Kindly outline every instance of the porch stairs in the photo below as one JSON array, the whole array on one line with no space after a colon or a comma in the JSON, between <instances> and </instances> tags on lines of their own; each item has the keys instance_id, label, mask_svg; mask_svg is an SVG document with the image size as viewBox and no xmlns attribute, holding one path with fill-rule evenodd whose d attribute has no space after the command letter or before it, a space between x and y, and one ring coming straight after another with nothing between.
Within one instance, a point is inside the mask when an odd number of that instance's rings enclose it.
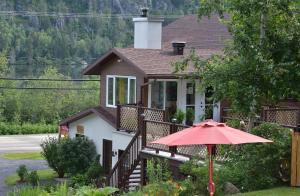
<instances>
[{"instance_id":1,"label":"porch stairs","mask_svg":"<svg viewBox=\"0 0 300 196\"><path fill-rule=\"evenodd\" d=\"M127 147L122 154L118 161L110 172L106 178L106 185L118 188L124 191L134 190L135 189L141 185L141 167L140 162L141 162L140 158L139 153L141 149L141 139L140 135L141 131L139 130L138 130Z\"/></svg>"},{"instance_id":2,"label":"porch stairs","mask_svg":"<svg viewBox=\"0 0 300 196\"><path fill-rule=\"evenodd\" d=\"M133 191L137 189L141 186L142 181L141 180L141 166L142 165L138 164L135 169L129 177L128 181L125 183L129 186L125 187L130 191Z\"/></svg>"}]
</instances>

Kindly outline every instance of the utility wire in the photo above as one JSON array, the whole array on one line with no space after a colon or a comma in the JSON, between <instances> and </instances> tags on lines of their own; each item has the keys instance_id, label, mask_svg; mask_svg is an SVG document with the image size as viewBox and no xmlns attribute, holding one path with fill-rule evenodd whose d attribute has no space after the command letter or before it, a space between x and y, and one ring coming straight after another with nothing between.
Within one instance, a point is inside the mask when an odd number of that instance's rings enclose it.
<instances>
[{"instance_id":1,"label":"utility wire","mask_svg":"<svg viewBox=\"0 0 300 196\"><path fill-rule=\"evenodd\" d=\"M100 89L90 88L60 88L44 87L0 87L0 89L4 89L19 90L59 90L66 91L70 90L75 91L95 91Z\"/></svg>"},{"instance_id":2,"label":"utility wire","mask_svg":"<svg viewBox=\"0 0 300 196\"><path fill-rule=\"evenodd\" d=\"M107 14L87 13L72 13L52 12L42 12L22 11L0 11L0 16L35 16L40 17L38 16L55 17L75 18L121 18L123 18L130 19L134 17L138 17L140 15L132 14ZM177 18L185 16L183 15L150 15L150 17L154 17L171 18Z\"/></svg>"},{"instance_id":3,"label":"utility wire","mask_svg":"<svg viewBox=\"0 0 300 196\"><path fill-rule=\"evenodd\" d=\"M44 78L10 78L0 77L0 80L4 80L21 81L75 81L82 82L87 81L85 82L98 81L99 83L100 79L60 79Z\"/></svg>"}]
</instances>

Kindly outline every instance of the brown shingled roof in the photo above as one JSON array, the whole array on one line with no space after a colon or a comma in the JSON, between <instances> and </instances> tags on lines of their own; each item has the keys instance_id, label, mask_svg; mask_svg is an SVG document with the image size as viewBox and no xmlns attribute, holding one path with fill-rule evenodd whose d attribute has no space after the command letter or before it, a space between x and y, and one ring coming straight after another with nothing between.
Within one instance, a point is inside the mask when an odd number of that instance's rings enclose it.
<instances>
[{"instance_id":1,"label":"brown shingled roof","mask_svg":"<svg viewBox=\"0 0 300 196\"><path fill-rule=\"evenodd\" d=\"M218 16L213 14L210 18L206 17L202 17L199 21L197 15L190 15L178 19L163 28L162 39L164 49L171 48L171 41L185 41L188 48L211 49L223 49L225 40L231 39L231 36L226 26L222 24ZM224 16L227 18L229 16Z\"/></svg>"},{"instance_id":2,"label":"brown shingled roof","mask_svg":"<svg viewBox=\"0 0 300 196\"><path fill-rule=\"evenodd\" d=\"M209 19L205 17L198 21L198 18L195 14L190 16L186 16L176 20L163 28L162 40L163 44L163 49L161 50L128 48L114 48L104 55L94 63L90 65L84 70L84 74L91 75L101 73L101 68L112 56L117 56L132 65L137 67L147 75L173 75L174 69L171 64L181 59L190 52L189 48L194 48L198 55L203 58L207 58L214 54L221 54L225 41L231 38L226 26L222 24L217 16L213 16ZM186 42L185 55L172 55L172 48L171 43L174 41L182 41ZM189 68L185 73L189 73L193 72L193 68Z\"/></svg>"},{"instance_id":3,"label":"brown shingled roof","mask_svg":"<svg viewBox=\"0 0 300 196\"><path fill-rule=\"evenodd\" d=\"M189 54L189 50L185 50L185 54L183 55L173 55L172 51L168 51L148 49L121 48L115 48L116 52L117 51L125 57L132 63L146 73L144 74L151 75L172 75L174 71L174 69L172 65L172 63L177 61L181 59L185 56ZM196 49L195 51L200 57L204 58L204 59L209 57L213 54L220 53L221 51L220 50L212 49ZM194 69L190 68L184 73L189 73L193 71L193 70Z\"/></svg>"}]
</instances>

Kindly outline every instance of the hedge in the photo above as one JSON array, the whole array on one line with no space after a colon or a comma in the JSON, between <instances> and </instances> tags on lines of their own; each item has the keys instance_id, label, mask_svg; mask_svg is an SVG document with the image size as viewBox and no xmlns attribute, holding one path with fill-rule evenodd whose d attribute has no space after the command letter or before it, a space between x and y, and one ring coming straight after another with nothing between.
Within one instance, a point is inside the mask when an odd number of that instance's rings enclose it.
<instances>
[{"instance_id":1,"label":"hedge","mask_svg":"<svg viewBox=\"0 0 300 196\"><path fill-rule=\"evenodd\" d=\"M36 124L28 123L16 124L8 122L0 122L0 135L9 135L28 134L33 134L52 133L57 133L58 131L58 125L56 124L48 124L40 123Z\"/></svg>"}]
</instances>

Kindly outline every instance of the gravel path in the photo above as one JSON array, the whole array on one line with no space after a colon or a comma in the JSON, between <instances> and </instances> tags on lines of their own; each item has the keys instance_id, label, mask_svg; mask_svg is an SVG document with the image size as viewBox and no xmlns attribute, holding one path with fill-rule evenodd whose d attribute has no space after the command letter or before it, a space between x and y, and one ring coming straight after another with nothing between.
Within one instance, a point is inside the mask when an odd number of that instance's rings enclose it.
<instances>
[{"instance_id":1,"label":"gravel path","mask_svg":"<svg viewBox=\"0 0 300 196\"><path fill-rule=\"evenodd\" d=\"M6 195L8 191L13 189L13 187L7 186L4 181L6 176L8 176L15 173L20 164L25 164L28 170L47 169L48 167L46 161L42 160L9 160L2 158L0 158L0 196L4 196Z\"/></svg>"}]
</instances>

